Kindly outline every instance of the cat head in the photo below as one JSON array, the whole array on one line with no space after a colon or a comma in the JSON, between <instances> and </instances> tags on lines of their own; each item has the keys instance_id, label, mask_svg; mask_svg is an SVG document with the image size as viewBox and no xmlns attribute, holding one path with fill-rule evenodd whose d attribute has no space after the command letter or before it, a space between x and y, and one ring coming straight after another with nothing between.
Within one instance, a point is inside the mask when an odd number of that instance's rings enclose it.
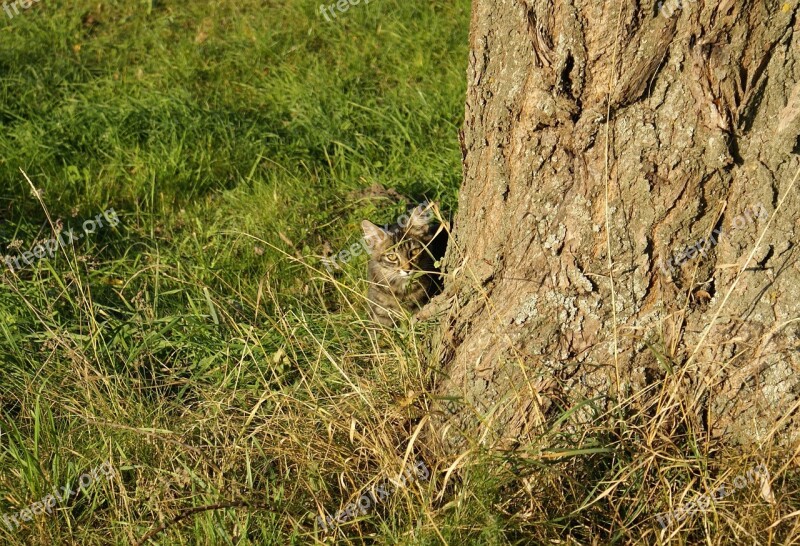
<instances>
[{"instance_id":1,"label":"cat head","mask_svg":"<svg viewBox=\"0 0 800 546\"><path fill-rule=\"evenodd\" d=\"M433 212L434 204L422 204L400 217L397 223L384 229L367 220L362 221L361 225L367 245L370 250L372 266L387 283L395 289L408 288L415 279L434 269L434 261L427 246L432 239L436 229Z\"/></svg>"}]
</instances>

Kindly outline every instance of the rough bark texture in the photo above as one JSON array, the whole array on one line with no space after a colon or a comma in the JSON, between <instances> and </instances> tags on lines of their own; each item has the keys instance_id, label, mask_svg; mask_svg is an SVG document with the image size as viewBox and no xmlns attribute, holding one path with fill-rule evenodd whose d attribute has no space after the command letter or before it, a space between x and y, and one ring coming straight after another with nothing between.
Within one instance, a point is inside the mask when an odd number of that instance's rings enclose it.
<instances>
[{"instance_id":1,"label":"rough bark texture","mask_svg":"<svg viewBox=\"0 0 800 546\"><path fill-rule=\"evenodd\" d=\"M462 407L437 433L452 446L461 443L458 431L494 443L525 437L576 400L598 396L608 404L622 400L645 405L659 395L660 415L684 412L712 435L748 442L797 440L800 385L800 285L798 197L792 181L800 166L797 151L800 128L800 30L796 4L773 1L687 1L669 17L652 2L579 0L474 0L465 123L462 138L465 177L446 265L448 310L442 317L442 342L436 351L448 377L439 384L441 394L461 397ZM721 227L724 232L717 244L700 244L692 257L671 271L666 262ZM740 273L762 233L763 237L746 269Z\"/></svg>"}]
</instances>

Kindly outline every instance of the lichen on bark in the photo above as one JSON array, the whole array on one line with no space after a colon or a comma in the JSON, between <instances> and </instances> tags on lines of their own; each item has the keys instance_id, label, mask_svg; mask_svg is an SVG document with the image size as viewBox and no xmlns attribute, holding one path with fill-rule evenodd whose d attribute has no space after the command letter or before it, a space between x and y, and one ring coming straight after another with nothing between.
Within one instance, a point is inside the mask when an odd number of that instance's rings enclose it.
<instances>
[{"instance_id":1,"label":"lichen on bark","mask_svg":"<svg viewBox=\"0 0 800 546\"><path fill-rule=\"evenodd\" d=\"M666 18L654 4L584 0L476 0L473 6L465 119L463 132L464 180L446 264L446 289L441 298L454 301L442 322L434 357L448 377L436 386L443 395L462 397L462 411L445 422L432 421L432 433L449 446L461 445L464 434L500 445L534 435L557 411L586 398L602 397L608 405L669 381L681 386L671 390L711 435L749 443L762 440L769 430L781 444L800 437L796 413L800 388L800 263L798 259L798 197L793 185L800 132L800 43L796 5L770 1L691 3ZM727 236L671 269L662 265L721 227ZM762 206L769 218L754 215L747 225L732 229L731 222L752 207Z\"/></svg>"}]
</instances>

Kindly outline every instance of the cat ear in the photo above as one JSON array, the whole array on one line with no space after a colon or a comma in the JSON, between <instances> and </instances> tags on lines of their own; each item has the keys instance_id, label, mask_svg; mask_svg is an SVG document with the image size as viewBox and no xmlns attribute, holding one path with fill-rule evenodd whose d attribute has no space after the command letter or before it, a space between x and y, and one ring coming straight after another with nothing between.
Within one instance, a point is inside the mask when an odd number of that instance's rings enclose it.
<instances>
[{"instance_id":1,"label":"cat ear","mask_svg":"<svg viewBox=\"0 0 800 546\"><path fill-rule=\"evenodd\" d=\"M428 227L435 217L433 211L437 204L433 203L424 202L412 210L410 216L408 223L409 231L415 232L427 232Z\"/></svg>"},{"instance_id":2,"label":"cat ear","mask_svg":"<svg viewBox=\"0 0 800 546\"><path fill-rule=\"evenodd\" d=\"M388 236L388 232L378 226L367 220L362 220L361 225L364 234L364 238L367 245L373 254L385 246L385 242L389 240Z\"/></svg>"}]
</instances>

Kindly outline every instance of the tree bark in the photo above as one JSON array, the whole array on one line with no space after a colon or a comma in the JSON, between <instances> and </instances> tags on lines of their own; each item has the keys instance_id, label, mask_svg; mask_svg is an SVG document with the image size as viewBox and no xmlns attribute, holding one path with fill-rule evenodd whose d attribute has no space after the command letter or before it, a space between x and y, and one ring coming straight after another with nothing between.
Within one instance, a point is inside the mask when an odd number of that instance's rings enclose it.
<instances>
[{"instance_id":1,"label":"tree bark","mask_svg":"<svg viewBox=\"0 0 800 546\"><path fill-rule=\"evenodd\" d=\"M800 385L800 264L798 260L798 193L795 189L800 129L800 47L796 3L739 0L667 2L660 11L654 2L578 0L475 0L472 13L465 122L462 137L464 180L445 267L446 285L440 300L448 303L435 353L447 376L438 386L440 394L461 399L457 410L434 431L452 449L467 437L500 446L531 436L578 401L596 397L600 406L652 411L659 427L685 416L711 435L741 442L797 440ZM578 423L591 416L580 410L569 417Z\"/></svg>"}]
</instances>

